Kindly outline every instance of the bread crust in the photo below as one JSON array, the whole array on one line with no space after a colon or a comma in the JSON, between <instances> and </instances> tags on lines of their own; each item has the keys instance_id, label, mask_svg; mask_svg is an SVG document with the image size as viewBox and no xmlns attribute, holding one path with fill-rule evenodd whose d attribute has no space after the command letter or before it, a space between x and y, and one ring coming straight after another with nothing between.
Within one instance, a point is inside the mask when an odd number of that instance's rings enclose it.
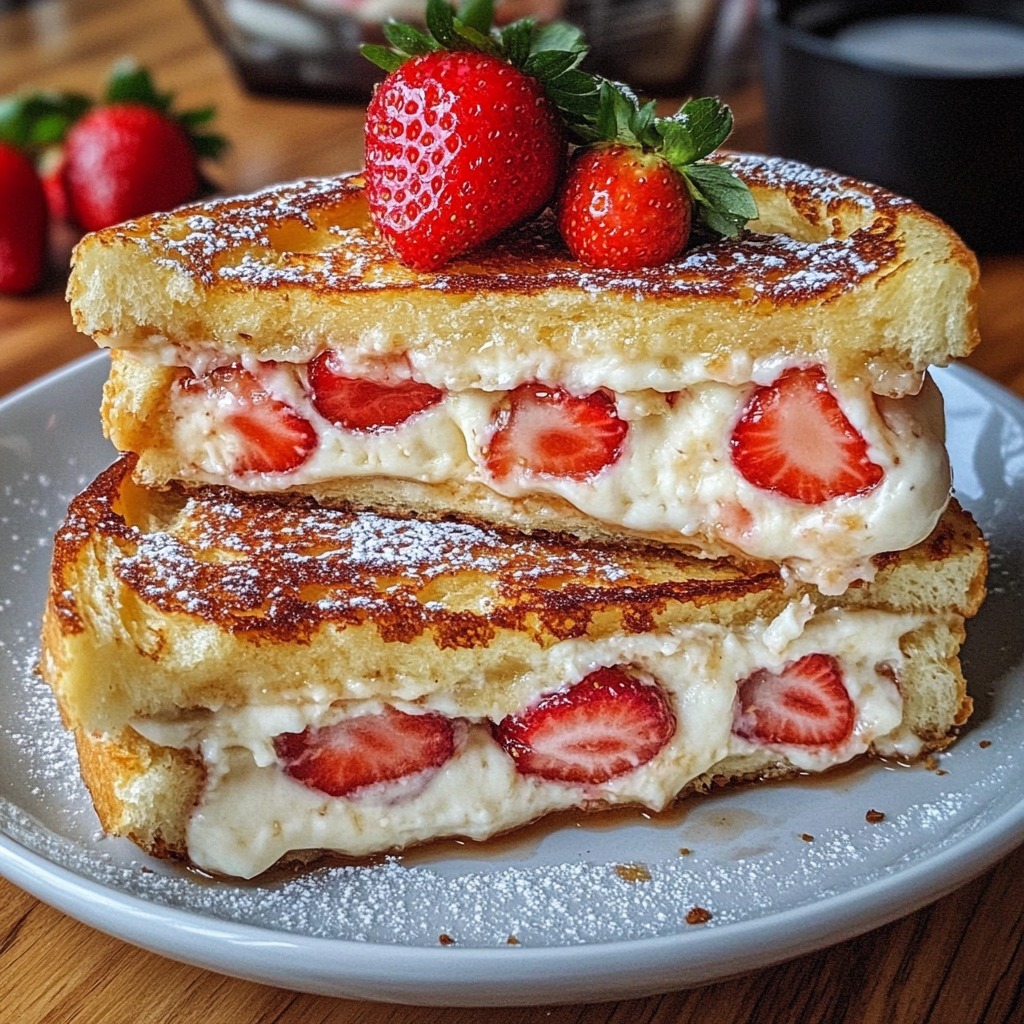
<instances>
[{"instance_id":1,"label":"bread crust","mask_svg":"<svg viewBox=\"0 0 1024 1024\"><path fill-rule=\"evenodd\" d=\"M777 158L728 153L720 158L750 185L761 214L736 240L701 240L666 265L629 274L585 268L571 259L547 214L437 272L414 272L398 263L371 227L359 175L301 181L243 197L213 201L119 225L88 236L77 245L67 292L76 326L104 346L149 350L163 361L251 358L306 363L326 348L341 348L355 357L409 359L415 378L450 389L504 390L531 379L625 392L649 387L669 391L705 378L734 382L751 379L752 366L779 360L827 365L839 376L869 378L880 393L904 392L924 369L963 356L976 345L977 260L947 226L910 201L872 185Z\"/></svg>"}]
</instances>

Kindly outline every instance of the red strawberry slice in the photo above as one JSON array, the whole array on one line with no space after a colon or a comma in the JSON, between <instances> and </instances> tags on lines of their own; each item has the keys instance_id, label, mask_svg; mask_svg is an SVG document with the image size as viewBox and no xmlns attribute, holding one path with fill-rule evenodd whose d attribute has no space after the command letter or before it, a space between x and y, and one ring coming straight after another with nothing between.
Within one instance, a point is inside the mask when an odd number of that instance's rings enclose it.
<instances>
[{"instance_id":1,"label":"red strawberry slice","mask_svg":"<svg viewBox=\"0 0 1024 1024\"><path fill-rule=\"evenodd\" d=\"M321 728L311 727L300 733L285 733L274 738L275 750L285 772L307 786L333 796L345 796L369 785L391 782L443 765L455 753L456 735L453 721L437 713L410 714L389 708L380 713L355 716Z\"/></svg>"},{"instance_id":2,"label":"red strawberry slice","mask_svg":"<svg viewBox=\"0 0 1024 1024\"><path fill-rule=\"evenodd\" d=\"M855 713L853 703L845 686L840 665L833 656L815 652L788 664L778 672L761 669L739 683L733 728L735 734L749 740L767 744L783 744L805 746L834 746L848 739L853 729Z\"/></svg>"},{"instance_id":3,"label":"red strawberry slice","mask_svg":"<svg viewBox=\"0 0 1024 1024\"><path fill-rule=\"evenodd\" d=\"M338 367L336 354L329 350L316 357L309 366L308 377L314 406L322 416L336 425L353 431L367 431L398 426L417 413L438 404L444 396L444 392L426 383L409 380L391 383L345 376Z\"/></svg>"},{"instance_id":4,"label":"red strawberry slice","mask_svg":"<svg viewBox=\"0 0 1024 1024\"><path fill-rule=\"evenodd\" d=\"M600 784L635 769L653 759L675 733L675 718L663 691L658 686L643 681L622 667L600 668L567 690L552 694L521 712L506 717L494 727L495 738L514 760L519 773L567 783Z\"/></svg>"},{"instance_id":5,"label":"red strawberry slice","mask_svg":"<svg viewBox=\"0 0 1024 1024\"><path fill-rule=\"evenodd\" d=\"M517 471L533 474L582 480L592 476L617 460L621 455L628 424L617 416L614 399L603 391L580 397L571 395L563 389L532 383L522 385L512 391L493 421L492 432L484 458L487 469L497 479L505 479Z\"/></svg>"},{"instance_id":6,"label":"red strawberry slice","mask_svg":"<svg viewBox=\"0 0 1024 1024\"><path fill-rule=\"evenodd\" d=\"M738 471L754 486L776 492L804 504L819 504L834 498L856 495L871 489L883 479L883 469L870 459L865 440L848 420L830 389L821 366L789 369L770 385L756 388L733 431L731 442L732 460Z\"/></svg>"},{"instance_id":7,"label":"red strawberry slice","mask_svg":"<svg viewBox=\"0 0 1024 1024\"><path fill-rule=\"evenodd\" d=\"M237 364L215 368L205 376L185 378L180 385L185 392L202 393L211 400L221 418L220 423L235 436L239 444L233 459L232 471L238 474L287 472L304 463L317 446L318 440L314 427L286 403L271 396L255 375Z\"/></svg>"}]
</instances>

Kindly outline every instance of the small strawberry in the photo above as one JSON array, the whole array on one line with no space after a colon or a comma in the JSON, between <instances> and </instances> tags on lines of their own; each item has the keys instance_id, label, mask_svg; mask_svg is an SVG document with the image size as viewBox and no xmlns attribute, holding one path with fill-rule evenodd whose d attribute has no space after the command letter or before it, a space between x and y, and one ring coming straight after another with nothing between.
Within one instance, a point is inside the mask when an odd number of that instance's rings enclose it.
<instances>
[{"instance_id":1,"label":"small strawberry","mask_svg":"<svg viewBox=\"0 0 1024 1024\"><path fill-rule=\"evenodd\" d=\"M600 105L595 122L576 131L589 145L576 151L558 195L556 215L560 232L573 256L590 266L626 271L663 264L682 251L689 239L695 210L703 225L720 234L735 235L758 211L747 186L721 165L702 160L725 141L733 126L730 109L715 98L691 100L670 118L655 117L653 102L641 106L625 88L605 82L600 86Z\"/></svg>"},{"instance_id":2,"label":"small strawberry","mask_svg":"<svg viewBox=\"0 0 1024 1024\"><path fill-rule=\"evenodd\" d=\"M691 202L683 177L662 157L631 146L611 143L579 150L569 168L560 194L557 213L559 229L574 257L591 266L622 270L661 265L683 250L691 234Z\"/></svg>"},{"instance_id":3,"label":"small strawberry","mask_svg":"<svg viewBox=\"0 0 1024 1024\"><path fill-rule=\"evenodd\" d=\"M558 105L573 90L594 93L594 81L576 68L585 54L578 32L562 24L537 28L529 19L493 30L493 3L474 2L463 7L459 17L445 0L429 0L426 15L427 32L391 22L384 31L392 47L364 46L364 54L389 72L369 103L365 126L366 192L372 219L404 264L419 269L434 269L539 212L551 200L565 161L566 133Z\"/></svg>"},{"instance_id":4,"label":"small strawberry","mask_svg":"<svg viewBox=\"0 0 1024 1024\"><path fill-rule=\"evenodd\" d=\"M285 733L274 738L275 752L286 773L307 786L335 797L346 796L369 785L392 782L419 772L438 768L451 758L456 748L456 730L452 720L436 713L410 714L389 708L380 713L355 716L321 728L308 728L300 733Z\"/></svg>"},{"instance_id":5,"label":"small strawberry","mask_svg":"<svg viewBox=\"0 0 1024 1024\"><path fill-rule=\"evenodd\" d=\"M349 377L340 372L334 352L328 349L316 357L309 366L308 377L314 406L325 419L345 429L357 431L367 431L398 426L416 414L439 403L444 396L444 392L426 383L408 380L391 382Z\"/></svg>"},{"instance_id":6,"label":"small strawberry","mask_svg":"<svg viewBox=\"0 0 1024 1024\"><path fill-rule=\"evenodd\" d=\"M217 368L200 377L185 377L180 385L183 392L201 397L212 411L219 429L217 440L232 473L242 475L257 473L284 473L296 468L308 459L318 444L317 433L311 424L286 403L271 396L254 375L236 364Z\"/></svg>"},{"instance_id":7,"label":"small strawberry","mask_svg":"<svg viewBox=\"0 0 1024 1024\"><path fill-rule=\"evenodd\" d=\"M0 293L21 293L29 291L40 283L46 265L48 216L45 194L41 180L28 157L12 146L0 142Z\"/></svg>"},{"instance_id":8,"label":"small strawberry","mask_svg":"<svg viewBox=\"0 0 1024 1024\"><path fill-rule=\"evenodd\" d=\"M534 384L524 384L512 391L495 416L484 456L486 468L497 479L505 479L517 472L582 480L592 476L620 458L629 425L617 415L614 399L602 390L579 398L560 388Z\"/></svg>"},{"instance_id":9,"label":"small strawberry","mask_svg":"<svg viewBox=\"0 0 1024 1024\"><path fill-rule=\"evenodd\" d=\"M870 460L865 440L849 421L828 385L823 369L819 366L789 369L770 385L758 387L748 401L731 435L732 462L745 479L754 485L806 504L818 504L832 499L860 494L876 486L884 476L882 468Z\"/></svg>"},{"instance_id":10,"label":"small strawberry","mask_svg":"<svg viewBox=\"0 0 1024 1024\"><path fill-rule=\"evenodd\" d=\"M853 703L845 686L839 662L830 655L815 652L788 664L776 673L763 668L739 683L732 732L746 739L762 743L807 746L835 746L847 740L852 732L855 716Z\"/></svg>"},{"instance_id":11,"label":"small strawberry","mask_svg":"<svg viewBox=\"0 0 1024 1024\"><path fill-rule=\"evenodd\" d=\"M665 695L657 685L645 682L622 667L598 669L570 688L549 695L523 711L503 719L493 729L496 740L514 760L518 772L560 782L599 785L651 761L669 741L675 732L675 718Z\"/></svg>"}]
</instances>

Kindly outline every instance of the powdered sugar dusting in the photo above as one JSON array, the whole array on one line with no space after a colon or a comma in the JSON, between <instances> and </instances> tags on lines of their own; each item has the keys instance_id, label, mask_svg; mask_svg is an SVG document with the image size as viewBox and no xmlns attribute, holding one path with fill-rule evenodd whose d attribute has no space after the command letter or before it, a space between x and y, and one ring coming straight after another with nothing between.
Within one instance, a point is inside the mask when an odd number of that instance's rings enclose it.
<instances>
[{"instance_id":1,"label":"powdered sugar dusting","mask_svg":"<svg viewBox=\"0 0 1024 1024\"><path fill-rule=\"evenodd\" d=\"M200 204L173 220L158 216L118 230L118 241L136 245L155 263L184 272L204 285L226 284L261 289L292 288L352 292L407 288L460 293L486 289L532 291L555 288L643 295L747 299L769 298L777 304L822 299L856 286L898 256L900 245L893 214L913 204L880 188L793 161L750 154L730 154L720 158L753 187L783 191L810 227L824 226L826 238L799 243L785 234L749 234L733 240L701 240L673 262L638 273L583 268L568 256L550 211L510 232L485 249L435 272L417 273L400 266L372 228L358 175L309 179L239 197ZM839 212L851 217L860 230L838 230Z\"/></svg>"}]
</instances>

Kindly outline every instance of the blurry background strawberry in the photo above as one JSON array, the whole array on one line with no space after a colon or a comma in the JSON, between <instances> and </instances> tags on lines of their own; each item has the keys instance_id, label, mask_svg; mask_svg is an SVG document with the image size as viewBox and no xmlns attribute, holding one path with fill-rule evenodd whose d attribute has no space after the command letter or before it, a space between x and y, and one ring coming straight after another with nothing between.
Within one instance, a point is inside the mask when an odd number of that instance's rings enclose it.
<instances>
[{"instance_id":1,"label":"blurry background strawberry","mask_svg":"<svg viewBox=\"0 0 1024 1024\"><path fill-rule=\"evenodd\" d=\"M73 221L86 230L94 230L154 211L168 210L195 197L200 186L196 155L189 138L181 126L155 108L136 103L121 103L94 108L71 128L55 172L55 205L63 205Z\"/></svg>"},{"instance_id":2,"label":"blurry background strawberry","mask_svg":"<svg viewBox=\"0 0 1024 1024\"><path fill-rule=\"evenodd\" d=\"M37 93L11 97L0 103L0 139L28 153L40 170L51 216L91 231L150 212L168 209L197 197L208 189L199 161L218 158L226 144L224 137L206 130L215 113L212 106L177 113L173 108L173 95L157 91L149 72L129 61L115 67L98 102L81 93Z\"/></svg>"},{"instance_id":3,"label":"blurry background strawberry","mask_svg":"<svg viewBox=\"0 0 1024 1024\"><path fill-rule=\"evenodd\" d=\"M46 200L41 180L28 157L13 146L0 143L0 292L17 293L29 291L41 281L46 261L48 216Z\"/></svg>"}]
</instances>

